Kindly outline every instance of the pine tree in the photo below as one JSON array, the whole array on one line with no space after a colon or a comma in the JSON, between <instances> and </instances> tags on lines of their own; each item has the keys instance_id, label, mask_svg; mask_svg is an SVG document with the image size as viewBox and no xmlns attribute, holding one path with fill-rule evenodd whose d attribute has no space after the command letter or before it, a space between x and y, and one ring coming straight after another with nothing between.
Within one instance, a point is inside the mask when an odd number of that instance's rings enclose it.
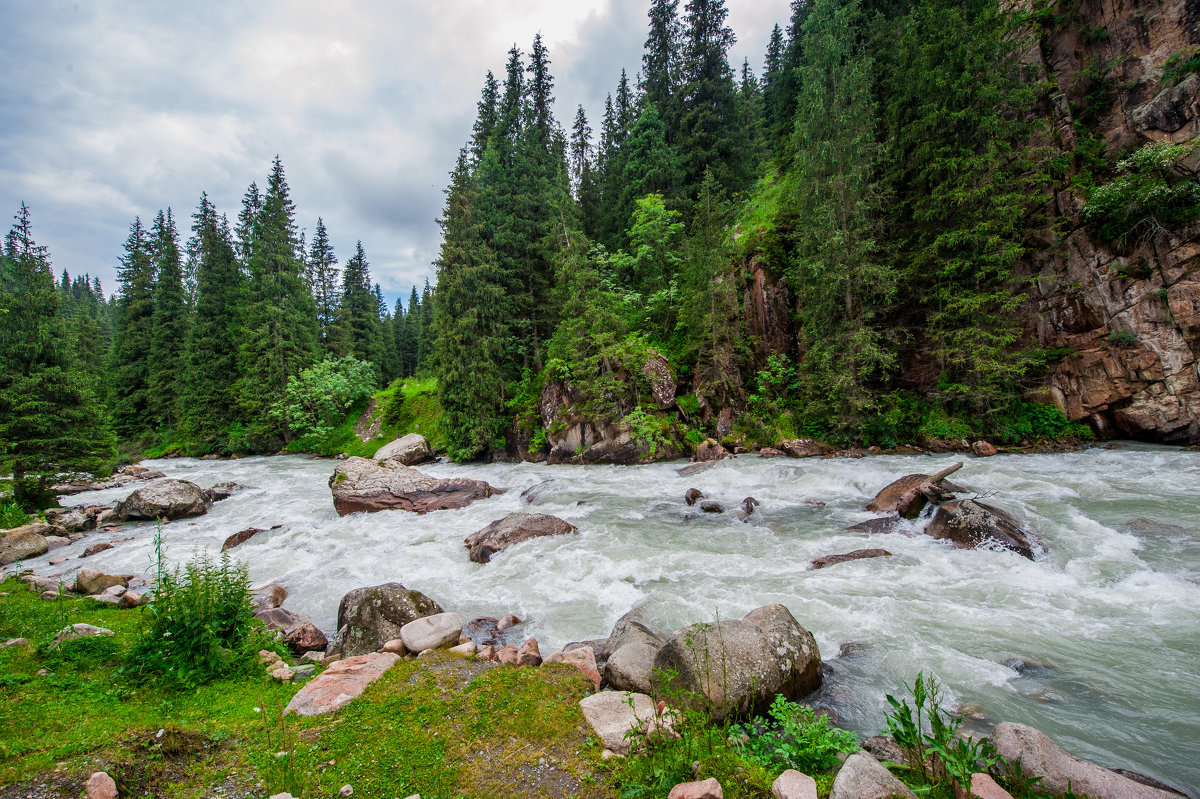
<instances>
[{"instance_id":1,"label":"pine tree","mask_svg":"<svg viewBox=\"0 0 1200 799\"><path fill-rule=\"evenodd\" d=\"M325 354L335 354L340 357L344 352L334 353L332 329L335 323L339 306L338 271L337 266L338 262L331 244L322 218L319 217L309 255L308 262L312 290L317 316L319 345Z\"/></svg>"},{"instance_id":2,"label":"pine tree","mask_svg":"<svg viewBox=\"0 0 1200 799\"><path fill-rule=\"evenodd\" d=\"M769 143L766 126L763 94L750 66L747 58L742 65L738 101L742 127L746 134L749 145L747 150L748 168L751 175L757 175L768 153Z\"/></svg>"},{"instance_id":3,"label":"pine tree","mask_svg":"<svg viewBox=\"0 0 1200 799\"><path fill-rule=\"evenodd\" d=\"M155 273L151 240L138 217L131 227L117 272L120 285L114 343L109 370L109 392L114 431L123 439L132 439L149 431L153 426L150 408L149 376L152 353Z\"/></svg>"},{"instance_id":4,"label":"pine tree","mask_svg":"<svg viewBox=\"0 0 1200 799\"><path fill-rule=\"evenodd\" d=\"M779 95L782 91L784 42L782 29L776 23L771 32L765 57L761 85L763 97L765 123L767 128L766 135L773 149L776 138L773 132L777 123L777 116L780 112L779 107L781 100Z\"/></svg>"},{"instance_id":5,"label":"pine tree","mask_svg":"<svg viewBox=\"0 0 1200 799\"><path fill-rule=\"evenodd\" d=\"M244 196L242 208L238 216L238 223L236 229L236 255L245 269L251 262L255 223L263 208L263 198L256 182L252 182Z\"/></svg>"},{"instance_id":6,"label":"pine tree","mask_svg":"<svg viewBox=\"0 0 1200 799\"><path fill-rule=\"evenodd\" d=\"M341 324L346 331L349 345L348 353L361 360L370 362L376 366L378 380L383 378L383 348L379 302L372 286L369 267L361 241L357 241L355 255L348 259L344 266L340 310Z\"/></svg>"},{"instance_id":7,"label":"pine tree","mask_svg":"<svg viewBox=\"0 0 1200 799\"><path fill-rule=\"evenodd\" d=\"M314 361L317 347L317 326L315 308L299 260L294 211L282 164L276 156L262 202L262 208L254 220L248 269L249 281L243 324L243 339L240 351L241 380L238 392L239 404L247 418L255 421L259 445L272 445L284 431L273 429L266 420L267 407L284 395L289 377L297 374Z\"/></svg>"},{"instance_id":8,"label":"pine tree","mask_svg":"<svg viewBox=\"0 0 1200 799\"><path fill-rule=\"evenodd\" d=\"M403 345L405 376L412 376L417 374L419 358L419 348L422 311L420 299L414 284L410 294L406 311Z\"/></svg>"},{"instance_id":9,"label":"pine tree","mask_svg":"<svg viewBox=\"0 0 1200 799\"><path fill-rule=\"evenodd\" d=\"M642 87L645 103L657 107L672 134L676 129L678 118L677 94L680 84L679 71L681 67L680 45L682 33L677 14L678 0L651 0L649 12L649 33L644 47L642 77Z\"/></svg>"},{"instance_id":10,"label":"pine tree","mask_svg":"<svg viewBox=\"0 0 1200 799\"><path fill-rule=\"evenodd\" d=\"M527 87L527 95L531 128L539 134L543 146L549 147L553 137L554 124L551 107L554 101L553 92L553 78L549 72L550 59L539 32L535 37L530 55L530 61L527 69L529 76Z\"/></svg>"},{"instance_id":11,"label":"pine tree","mask_svg":"<svg viewBox=\"0 0 1200 799\"><path fill-rule=\"evenodd\" d=\"M180 405L185 369L188 311L183 281L183 270L177 230L169 207L165 215L160 211L154 222L151 233L151 241L157 278L154 291L150 368L148 378L150 415L155 424L173 430L179 422Z\"/></svg>"},{"instance_id":12,"label":"pine tree","mask_svg":"<svg viewBox=\"0 0 1200 799\"><path fill-rule=\"evenodd\" d=\"M218 214L204 193L193 217L192 236L187 246L195 267L197 285L194 318L188 334L186 381L183 393L182 413L185 429L199 454L211 451L230 452L241 443L229 440L229 427L239 418L236 408L236 387L239 377L238 345L242 335L239 314L245 291L243 275L238 264L228 222Z\"/></svg>"},{"instance_id":13,"label":"pine tree","mask_svg":"<svg viewBox=\"0 0 1200 799\"><path fill-rule=\"evenodd\" d=\"M397 297L393 310L391 332L393 339L392 349L395 354L396 377L408 377L405 347L405 332L407 321L404 309L399 297Z\"/></svg>"},{"instance_id":14,"label":"pine tree","mask_svg":"<svg viewBox=\"0 0 1200 799\"><path fill-rule=\"evenodd\" d=\"M420 323L418 337L418 357L417 374L426 375L431 373L433 368L433 360L436 354L436 333L435 326L437 297L427 278L422 293Z\"/></svg>"},{"instance_id":15,"label":"pine tree","mask_svg":"<svg viewBox=\"0 0 1200 799\"><path fill-rule=\"evenodd\" d=\"M638 116L637 102L632 92L626 70L622 69L617 88L614 107L616 123L621 133L622 140L627 136Z\"/></svg>"},{"instance_id":16,"label":"pine tree","mask_svg":"<svg viewBox=\"0 0 1200 799\"><path fill-rule=\"evenodd\" d=\"M667 132L655 106L647 105L624 145L619 198L612 207L613 225L620 225L622 231L615 237L621 248L627 247L629 239L628 228L638 200L650 194L660 194L670 205L674 205L682 190L679 179L679 160L675 151L667 142Z\"/></svg>"},{"instance_id":17,"label":"pine tree","mask_svg":"<svg viewBox=\"0 0 1200 799\"><path fill-rule=\"evenodd\" d=\"M58 473L76 471L101 472L116 457L113 439L88 379L73 364L65 321L59 311L59 298L46 248L33 241L29 209L23 202L0 255L0 467L11 473L14 499L28 511L53 503L48 488Z\"/></svg>"},{"instance_id":18,"label":"pine tree","mask_svg":"<svg viewBox=\"0 0 1200 799\"><path fill-rule=\"evenodd\" d=\"M477 105L477 116L473 128L471 149L473 161L477 164L482 157L490 139L497 126L499 119L499 85L490 69L486 75L484 87L481 94L481 98Z\"/></svg>"}]
</instances>

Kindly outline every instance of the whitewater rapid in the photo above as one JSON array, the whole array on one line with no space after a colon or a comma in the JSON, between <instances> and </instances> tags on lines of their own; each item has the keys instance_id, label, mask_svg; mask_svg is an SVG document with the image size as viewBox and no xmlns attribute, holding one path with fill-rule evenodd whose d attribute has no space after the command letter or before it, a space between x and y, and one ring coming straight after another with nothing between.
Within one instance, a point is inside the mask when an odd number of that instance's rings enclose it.
<instances>
[{"instance_id":1,"label":"whitewater rapid","mask_svg":"<svg viewBox=\"0 0 1200 799\"><path fill-rule=\"evenodd\" d=\"M280 582L291 591L285 607L306 615L332 636L339 598L350 589L394 580L419 590L466 617L516 613L547 654L570 641L605 637L618 617L639 604L662 633L695 621L738 618L758 605L781 602L814 634L832 671L823 697L847 726L872 735L881 728L887 692L898 693L920 670L933 671L948 689L948 705L977 705L990 721L1011 720L1034 725L1076 754L1111 767L1128 767L1191 790L1200 782L1200 453L1138 443L1065 454L968 458L954 481L1018 516L1037 532L1045 550L1035 563L1003 551L962 551L920 535L847 533L844 527L875 516L861 509L880 488L906 473L938 471L962 456L881 456L861 459L797 460L746 455L683 477L682 462L633 467L441 463L420 467L432 476L480 478L508 492L457 510L418 515L397 511L337 517L327 484L334 463L295 455L230 461L162 460L142 463L202 487L228 479L252 487L218 504L203 518L172 522L162 530L168 558L179 563L204 548L216 554L226 536L250 526L281 529L260 534L231 553L248 564L253 583ZM69 575L81 564L112 572L151 572L153 524L100 533L28 563L40 573ZM482 564L469 563L462 539L506 513L529 510L556 515L579 527L580 535L524 542ZM688 518L682 495L693 486L733 508L749 495L763 504L747 524L729 515ZM894 556L810 570L812 558L867 547L886 547ZM74 505L112 502L130 493L130 488L63 498ZM82 561L74 559L88 543L116 541L115 547ZM1048 668L1015 669L1012 658L1035 660ZM542 483L532 506L520 497L522 490ZM73 559L51 568L47 560L64 555Z\"/></svg>"}]
</instances>

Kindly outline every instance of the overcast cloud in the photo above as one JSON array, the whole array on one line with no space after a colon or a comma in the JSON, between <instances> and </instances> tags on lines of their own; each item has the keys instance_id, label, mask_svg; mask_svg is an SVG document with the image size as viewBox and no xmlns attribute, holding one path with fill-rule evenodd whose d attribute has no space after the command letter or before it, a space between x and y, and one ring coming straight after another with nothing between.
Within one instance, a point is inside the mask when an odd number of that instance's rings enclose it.
<instances>
[{"instance_id":1,"label":"overcast cloud","mask_svg":"<svg viewBox=\"0 0 1200 799\"><path fill-rule=\"evenodd\" d=\"M49 247L56 269L99 276L108 292L115 288L115 266L131 222L139 214L146 222L161 208L172 206L184 239L202 190L233 220L249 182L264 184L273 156L281 156L298 210L298 224L311 234L318 216L323 216L339 258L352 254L355 241L361 238L374 276L390 299L433 277L443 190L459 149L468 138L483 77L489 68L502 77L508 49L514 42L525 52L539 30L549 49L556 86L556 116L568 128L580 103L597 131L604 99L625 67L633 80L640 66L648 0L490 0L316 2L312 0L240 2L76 2L0 0L0 30L6 31L0 55L0 207L4 231L23 200L31 207L36 239ZM759 73L770 27L788 16L788 0L729 0L730 23L738 37L730 59L737 69L745 56Z\"/></svg>"}]
</instances>

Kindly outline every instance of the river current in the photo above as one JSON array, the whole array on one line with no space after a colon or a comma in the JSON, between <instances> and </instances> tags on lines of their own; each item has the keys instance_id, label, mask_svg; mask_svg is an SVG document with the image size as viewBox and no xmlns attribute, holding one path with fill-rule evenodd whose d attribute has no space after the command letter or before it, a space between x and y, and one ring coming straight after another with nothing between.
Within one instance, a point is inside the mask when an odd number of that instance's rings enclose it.
<instances>
[{"instance_id":1,"label":"river current","mask_svg":"<svg viewBox=\"0 0 1200 799\"><path fill-rule=\"evenodd\" d=\"M226 536L245 528L278 525L231 552L248 564L253 583L280 582L291 591L285 607L308 616L332 637L339 599L350 589L394 580L421 591L463 616L517 614L547 654L569 641L605 637L619 616L639 604L663 634L691 622L738 618L762 604L780 602L813 634L831 668L824 697L845 726L873 735L882 727L886 693L899 694L920 670L935 673L946 687L948 707L971 703L991 721L1010 720L1034 725L1075 754L1108 766L1131 768L1195 793L1200 777L1200 453L1136 443L1065 454L970 458L952 480L1023 520L1038 535L1043 549L1035 563L1004 551L963 551L921 535L846 533L845 527L875 516L861 509L880 488L906 473L939 471L962 456L881 456L859 459L767 459L748 454L681 477L682 462L633 467L437 463L419 468L438 477L470 476L509 490L463 509L419 515L398 511L337 517L327 484L334 462L297 456L247 458L235 461L161 460L142 464L205 487L226 479L250 486L197 519L175 521L162 529L169 560L180 563L204 548L216 554ZM560 516L578 527L580 535L525 541L482 565L469 562L463 538L509 512L530 510ZM112 572L152 572L152 524L95 534L51 556L76 556L90 542L113 539L115 548L50 568L47 556L27 563L40 573L69 575L80 564ZM682 495L692 486L733 508L750 495L763 504L745 524L731 514L690 516ZM886 547L895 557L856 561L811 571L812 558L867 547ZM132 488L64 497L74 504L116 501ZM520 492L537 485L535 503L527 505Z\"/></svg>"}]
</instances>

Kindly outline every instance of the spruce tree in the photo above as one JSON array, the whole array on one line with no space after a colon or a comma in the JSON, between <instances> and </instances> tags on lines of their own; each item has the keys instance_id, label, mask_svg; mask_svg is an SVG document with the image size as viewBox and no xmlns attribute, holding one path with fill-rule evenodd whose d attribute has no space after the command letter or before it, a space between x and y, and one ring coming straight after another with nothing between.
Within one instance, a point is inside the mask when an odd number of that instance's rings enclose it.
<instances>
[{"instance_id":1,"label":"spruce tree","mask_svg":"<svg viewBox=\"0 0 1200 799\"><path fill-rule=\"evenodd\" d=\"M150 415L156 426L173 429L178 425L182 390L185 377L186 341L188 322L188 310L183 281L183 270L177 230L169 207L165 216L160 210L154 222L151 233L151 241L157 278L154 291L150 368L148 378Z\"/></svg>"},{"instance_id":2,"label":"spruce tree","mask_svg":"<svg viewBox=\"0 0 1200 799\"><path fill-rule=\"evenodd\" d=\"M396 377L408 377L410 374L407 368L405 333L407 321L403 306L399 297L397 297L392 314L392 321L391 334L393 338L392 350L395 354L396 372Z\"/></svg>"},{"instance_id":3,"label":"spruce tree","mask_svg":"<svg viewBox=\"0 0 1200 799\"><path fill-rule=\"evenodd\" d=\"M152 242L139 217L131 226L117 272L120 288L113 348L109 371L109 393L114 431L123 439L132 439L153 429L150 397L149 376L153 345L153 318L155 277Z\"/></svg>"},{"instance_id":4,"label":"spruce tree","mask_svg":"<svg viewBox=\"0 0 1200 799\"><path fill-rule=\"evenodd\" d=\"M263 208L263 198L256 182L252 182L244 196L242 206L238 216L238 223L236 227L236 250L237 256L244 268L247 268L251 260L255 223Z\"/></svg>"},{"instance_id":5,"label":"spruce tree","mask_svg":"<svg viewBox=\"0 0 1200 799\"><path fill-rule=\"evenodd\" d=\"M14 498L27 512L52 504L49 486L59 473L77 471L99 472L107 468L115 456L114 442L89 380L74 365L65 321L59 311L60 298L54 282L48 251L33 240L29 210L23 202L0 255L0 467L11 473Z\"/></svg>"},{"instance_id":6,"label":"spruce tree","mask_svg":"<svg viewBox=\"0 0 1200 799\"><path fill-rule=\"evenodd\" d=\"M677 94L680 84L679 72L681 65L680 45L681 41L681 29L677 14L678 0L651 0L649 12L649 33L644 46L642 76L642 87L645 103L657 107L673 135L678 121L678 99Z\"/></svg>"},{"instance_id":7,"label":"spruce tree","mask_svg":"<svg viewBox=\"0 0 1200 799\"><path fill-rule=\"evenodd\" d=\"M317 224L308 259L311 286L317 314L319 346L326 355L333 354L332 329L335 323L339 305L338 272L337 266L338 262L331 244L322 218L318 217Z\"/></svg>"},{"instance_id":8,"label":"spruce tree","mask_svg":"<svg viewBox=\"0 0 1200 799\"><path fill-rule=\"evenodd\" d=\"M477 116L473 128L471 150L474 162L478 163L487 148L489 140L497 126L499 117L499 85L490 69L486 75L485 82L477 108Z\"/></svg>"},{"instance_id":9,"label":"spruce tree","mask_svg":"<svg viewBox=\"0 0 1200 799\"><path fill-rule=\"evenodd\" d=\"M339 313L342 325L348 338L348 353L358 359L370 362L376 366L378 380L383 378L383 347L379 301L373 290L369 267L361 241L357 241L354 255L345 262Z\"/></svg>"},{"instance_id":10,"label":"spruce tree","mask_svg":"<svg viewBox=\"0 0 1200 799\"><path fill-rule=\"evenodd\" d=\"M435 326L437 297L427 278L422 294L420 322L418 336L418 358L417 373L423 376L433 372L433 360L436 355L436 333Z\"/></svg>"},{"instance_id":11,"label":"spruce tree","mask_svg":"<svg viewBox=\"0 0 1200 799\"><path fill-rule=\"evenodd\" d=\"M406 309L404 335L402 350L404 354L404 365L406 377L416 375L418 369L422 311L420 299L415 284L411 290Z\"/></svg>"}]
</instances>

